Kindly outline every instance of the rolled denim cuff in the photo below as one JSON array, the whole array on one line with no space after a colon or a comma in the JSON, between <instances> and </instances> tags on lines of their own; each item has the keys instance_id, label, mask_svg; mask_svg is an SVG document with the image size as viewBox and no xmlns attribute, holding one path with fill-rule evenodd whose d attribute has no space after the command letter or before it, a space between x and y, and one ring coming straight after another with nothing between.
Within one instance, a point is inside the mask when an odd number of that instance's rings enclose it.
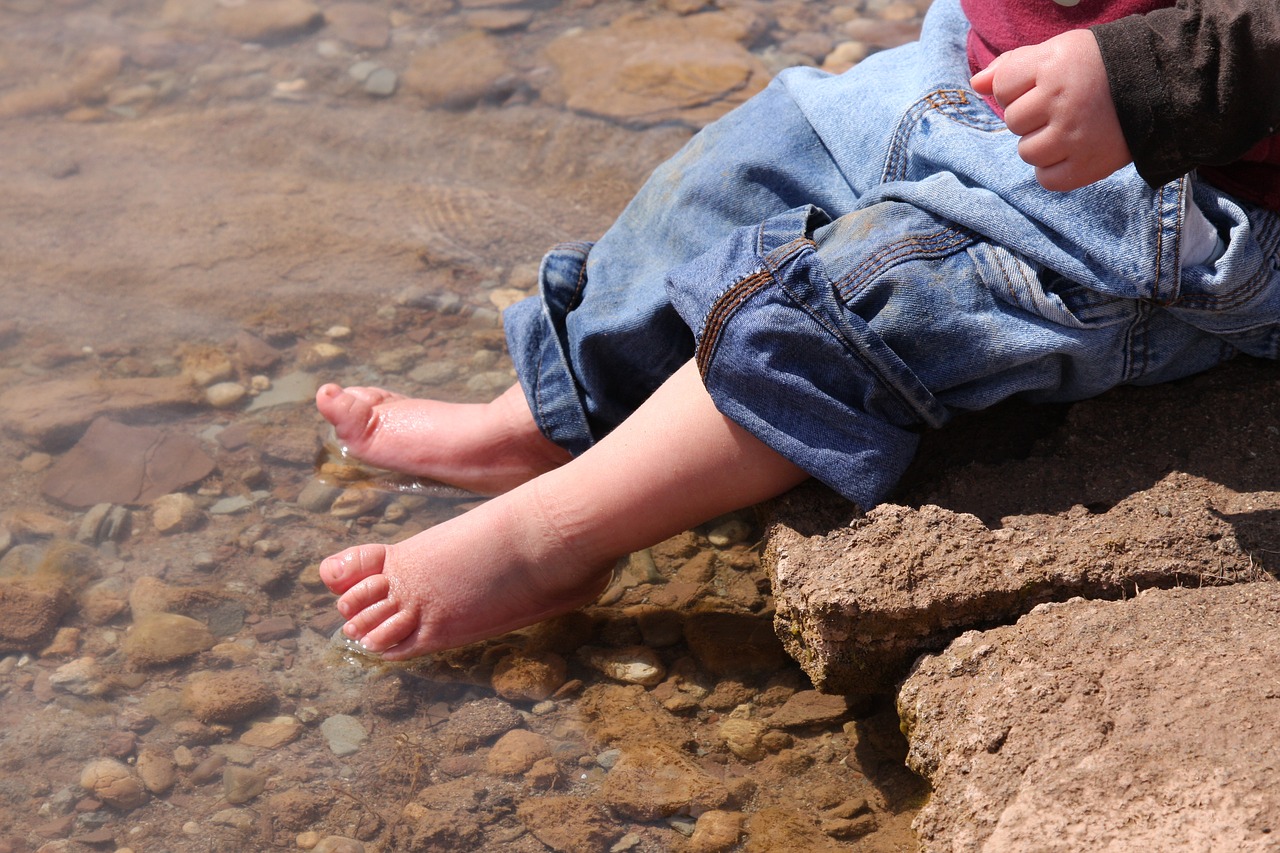
<instances>
[{"instance_id":1,"label":"rolled denim cuff","mask_svg":"<svg viewBox=\"0 0 1280 853\"><path fill-rule=\"evenodd\" d=\"M566 354L570 350L565 318L580 299L590 243L566 243L555 247L543 257L539 275L539 294L512 305L504 312L503 321L509 351L535 422L546 437L576 456L588 449L594 442L585 407Z\"/></svg>"},{"instance_id":2,"label":"rolled denim cuff","mask_svg":"<svg viewBox=\"0 0 1280 853\"><path fill-rule=\"evenodd\" d=\"M825 213L811 205L776 216L757 227L740 229L718 248L670 273L667 290L676 309L695 331L697 364L717 409L777 452L862 507L869 508L885 499L909 464L918 445L917 427L945 422L947 414L911 371L863 321L842 308L815 252L812 231L829 221Z\"/></svg>"}]
</instances>

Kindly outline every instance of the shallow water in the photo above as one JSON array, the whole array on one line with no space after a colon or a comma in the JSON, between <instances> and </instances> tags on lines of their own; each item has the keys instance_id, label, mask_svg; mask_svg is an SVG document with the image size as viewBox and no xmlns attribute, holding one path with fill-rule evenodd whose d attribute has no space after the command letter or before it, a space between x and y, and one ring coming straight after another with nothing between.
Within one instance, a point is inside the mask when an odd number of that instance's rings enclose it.
<instances>
[{"instance_id":1,"label":"shallow water","mask_svg":"<svg viewBox=\"0 0 1280 853\"><path fill-rule=\"evenodd\" d=\"M890 705L870 698L835 707L818 699L772 637L767 579L758 562L760 523L751 511L717 521L630 559L596 608L495 641L394 668L349 655L330 639L340 622L314 568L323 556L351 543L400 539L475 505L471 496L387 479L356 482L340 460L316 463L326 435L309 401L317 383L376 384L414 395L485 401L513 381L498 321L500 309L531 290L541 252L556 241L597 237L654 165L786 63L846 60L909 35L919 11L906 3L529 2L427 0L324 5L322 24L304 2L0 0L0 436L0 851L85 850L590 850L752 849L914 850L909 824L924 787L901 767L903 746Z\"/></svg>"}]
</instances>

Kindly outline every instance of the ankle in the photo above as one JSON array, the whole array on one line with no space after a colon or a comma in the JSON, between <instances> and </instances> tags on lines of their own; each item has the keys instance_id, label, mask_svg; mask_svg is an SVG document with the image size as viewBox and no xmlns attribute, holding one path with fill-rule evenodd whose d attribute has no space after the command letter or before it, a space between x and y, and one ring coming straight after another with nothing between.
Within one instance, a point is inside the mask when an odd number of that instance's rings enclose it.
<instances>
[{"instance_id":1,"label":"ankle","mask_svg":"<svg viewBox=\"0 0 1280 853\"><path fill-rule=\"evenodd\" d=\"M515 384L489 404L494 417L501 426L503 444L527 460L541 473L563 465L572 458L571 454L545 436L537 424L520 385Z\"/></svg>"}]
</instances>

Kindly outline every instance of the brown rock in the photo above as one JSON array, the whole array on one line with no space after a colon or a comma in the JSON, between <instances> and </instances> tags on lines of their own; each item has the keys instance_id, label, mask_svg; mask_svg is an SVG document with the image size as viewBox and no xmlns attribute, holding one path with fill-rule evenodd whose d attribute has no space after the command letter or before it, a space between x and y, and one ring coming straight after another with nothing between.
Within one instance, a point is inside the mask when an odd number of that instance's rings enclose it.
<instances>
[{"instance_id":1,"label":"brown rock","mask_svg":"<svg viewBox=\"0 0 1280 853\"><path fill-rule=\"evenodd\" d=\"M744 849L750 853L772 853L784 850L802 850L808 853L839 853L847 848L826 835L811 816L783 807L766 807L749 816L746 821L747 842Z\"/></svg>"},{"instance_id":2,"label":"brown rock","mask_svg":"<svg viewBox=\"0 0 1280 853\"><path fill-rule=\"evenodd\" d=\"M182 693L182 705L202 722L234 723L251 716L273 704L276 699L273 691L260 674L253 670L238 669L225 672L198 674L189 679Z\"/></svg>"},{"instance_id":3,"label":"brown rock","mask_svg":"<svg viewBox=\"0 0 1280 853\"><path fill-rule=\"evenodd\" d=\"M747 675L774 672L787 667L791 662L768 617L722 612L693 613L687 618L684 631L687 643L701 666L713 675Z\"/></svg>"},{"instance_id":4,"label":"brown rock","mask_svg":"<svg viewBox=\"0 0 1280 853\"><path fill-rule=\"evenodd\" d=\"M121 650L132 666L140 669L170 664L193 656L214 647L215 639L203 622L179 614L158 612L149 612L136 617L133 625L121 644Z\"/></svg>"},{"instance_id":5,"label":"brown rock","mask_svg":"<svg viewBox=\"0 0 1280 853\"><path fill-rule=\"evenodd\" d=\"M163 794L169 791L177 781L176 765L168 754L160 750L152 748L144 748L137 757L136 767L138 774L147 790L154 794Z\"/></svg>"},{"instance_id":6,"label":"brown rock","mask_svg":"<svg viewBox=\"0 0 1280 853\"><path fill-rule=\"evenodd\" d=\"M79 442L50 469L42 485L42 493L50 499L67 506L84 508L101 503L142 505L168 493L178 491L201 480L214 469L214 461L204 453L197 439L148 427L130 427L100 417L92 423Z\"/></svg>"},{"instance_id":7,"label":"brown rock","mask_svg":"<svg viewBox=\"0 0 1280 853\"><path fill-rule=\"evenodd\" d=\"M639 685L594 684L585 690L579 703L579 709L592 736L599 741L612 744L658 742L678 746L688 740L688 731L683 723L659 704L655 698Z\"/></svg>"},{"instance_id":8,"label":"brown rock","mask_svg":"<svg viewBox=\"0 0 1280 853\"><path fill-rule=\"evenodd\" d=\"M202 513L191 496L183 493L170 493L156 498L151 505L153 527L159 532L167 534L188 531L197 526L202 519Z\"/></svg>"},{"instance_id":9,"label":"brown rock","mask_svg":"<svg viewBox=\"0 0 1280 853\"><path fill-rule=\"evenodd\" d=\"M479 33L471 33L444 43L427 48L415 58L403 78L404 88L419 95L430 106L465 107L487 98L509 94L514 85L513 69L496 39Z\"/></svg>"},{"instance_id":10,"label":"brown rock","mask_svg":"<svg viewBox=\"0 0 1280 853\"><path fill-rule=\"evenodd\" d=\"M293 741L301 734L302 726L297 719L291 716L281 716L269 721L255 723L239 737L239 741L246 745L266 749L276 749Z\"/></svg>"},{"instance_id":11,"label":"brown rock","mask_svg":"<svg viewBox=\"0 0 1280 853\"><path fill-rule=\"evenodd\" d=\"M242 5L225 7L219 6L213 17L214 23L222 32L236 39L253 42L268 42L286 39L310 32L323 24L324 16L318 8L305 0L249 0Z\"/></svg>"},{"instance_id":12,"label":"brown rock","mask_svg":"<svg viewBox=\"0 0 1280 853\"><path fill-rule=\"evenodd\" d=\"M623 832L623 828L598 806L586 799L570 796L550 796L525 799L517 808L517 817L534 837L553 850L577 853L605 853Z\"/></svg>"},{"instance_id":13,"label":"brown rock","mask_svg":"<svg viewBox=\"0 0 1280 853\"><path fill-rule=\"evenodd\" d=\"M817 691L809 690L795 693L767 719L769 725L776 728L792 728L815 725L825 725L839 721L849 713L852 707L851 702L847 697L823 694Z\"/></svg>"},{"instance_id":14,"label":"brown rock","mask_svg":"<svg viewBox=\"0 0 1280 853\"><path fill-rule=\"evenodd\" d=\"M1280 825L1280 766L1271 758L1280 723L1280 584L1265 582L1223 588L1151 590L1130 601L1047 603L1010 626L963 634L938 655L923 658L902 687L897 704L910 742L909 765L931 781L933 793L914 824L925 850L983 849L992 850L1043 849L1045 839L1069 839L1070 849L1152 850L1170 847L1260 851L1275 846L1266 830Z\"/></svg>"},{"instance_id":15,"label":"brown rock","mask_svg":"<svg viewBox=\"0 0 1280 853\"><path fill-rule=\"evenodd\" d=\"M446 743L455 750L465 750L490 741L511 730L523 726L523 720L517 710L508 703L496 698L489 698L466 703L451 714L442 736Z\"/></svg>"},{"instance_id":16,"label":"brown rock","mask_svg":"<svg viewBox=\"0 0 1280 853\"><path fill-rule=\"evenodd\" d=\"M655 820L693 809L697 811L722 807L729 800L726 789L704 771L684 753L676 748L660 744L635 744L623 747L621 757L605 778L600 790L601 800L622 815L641 821Z\"/></svg>"},{"instance_id":17,"label":"brown rock","mask_svg":"<svg viewBox=\"0 0 1280 853\"><path fill-rule=\"evenodd\" d=\"M75 64L64 79L9 91L0 96L0 120L28 115L66 109L84 101L101 100L106 86L119 75L125 56L120 48L113 46L103 46L90 51Z\"/></svg>"},{"instance_id":18,"label":"brown rock","mask_svg":"<svg viewBox=\"0 0 1280 853\"><path fill-rule=\"evenodd\" d=\"M1217 542L1235 542L1231 523L1213 510L1203 496L1182 488L1177 474L1143 492L1123 499L1104 514L1092 514L1083 508L992 531L976 517L925 504L917 509L885 504L850 522L807 537L798 530L812 528L810 519L831 511L804 489L778 502L785 506L770 533L766 558L776 597L778 634L818 688L831 693L871 692L894 687L920 653L936 650L967 627L1014 620L1039 603L1075 597L1117 597L1136 588L1257 580L1259 565L1241 549L1223 549ZM1168 516L1154 511L1158 504L1166 505Z\"/></svg>"},{"instance_id":19,"label":"brown rock","mask_svg":"<svg viewBox=\"0 0 1280 853\"><path fill-rule=\"evenodd\" d=\"M80 785L93 796L110 806L123 810L131 810L143 804L148 798L147 791L142 782L127 765L113 759L98 759L85 767L81 774Z\"/></svg>"},{"instance_id":20,"label":"brown rock","mask_svg":"<svg viewBox=\"0 0 1280 853\"><path fill-rule=\"evenodd\" d=\"M36 578L20 579L0 579L0 631L0 652L15 651L31 651L46 645L55 633L59 621L71 604L71 594L65 586Z\"/></svg>"},{"instance_id":21,"label":"brown rock","mask_svg":"<svg viewBox=\"0 0 1280 853\"><path fill-rule=\"evenodd\" d=\"M486 767L490 773L505 776L516 776L525 773L539 760L550 756L551 750L547 740L541 735L522 729L515 729L506 733L495 743L486 759Z\"/></svg>"},{"instance_id":22,"label":"brown rock","mask_svg":"<svg viewBox=\"0 0 1280 853\"><path fill-rule=\"evenodd\" d=\"M557 654L547 653L516 653L503 658L495 666L491 679L492 687L498 695L507 700L537 702L549 697L567 680L567 662Z\"/></svg>"},{"instance_id":23,"label":"brown rock","mask_svg":"<svg viewBox=\"0 0 1280 853\"><path fill-rule=\"evenodd\" d=\"M483 824L491 820L492 798L495 793L489 791L482 780L466 778L429 786L420 791L415 799L404 807L394 830L391 848L409 853L431 853L481 849L480 842L483 836Z\"/></svg>"},{"instance_id":24,"label":"brown rock","mask_svg":"<svg viewBox=\"0 0 1280 853\"><path fill-rule=\"evenodd\" d=\"M139 415L166 409L187 408L198 404L200 397L197 389L187 380L178 378L140 378L106 379L94 378L51 380L32 385L16 385L0 394L0 420L8 430L43 449L52 450L68 446L95 419L106 416ZM173 489L157 491L154 496Z\"/></svg>"},{"instance_id":25,"label":"brown rock","mask_svg":"<svg viewBox=\"0 0 1280 853\"><path fill-rule=\"evenodd\" d=\"M675 120L700 125L763 88L770 76L762 63L736 40L747 37L737 19L722 13L710 13L679 19L665 17L648 19L635 15L623 16L604 29L571 32L550 43L545 54L559 72L567 108L630 122L647 124Z\"/></svg>"},{"instance_id":26,"label":"brown rock","mask_svg":"<svg viewBox=\"0 0 1280 853\"><path fill-rule=\"evenodd\" d=\"M699 816L688 848L691 853L721 853L736 848L741 837L743 817L741 813L716 810L710 810Z\"/></svg>"},{"instance_id":27,"label":"brown rock","mask_svg":"<svg viewBox=\"0 0 1280 853\"><path fill-rule=\"evenodd\" d=\"M326 9L324 15L328 28L326 32L354 47L369 50L380 50L388 45L390 37L390 27L386 14L382 10L360 3L348 3L335 4Z\"/></svg>"}]
</instances>

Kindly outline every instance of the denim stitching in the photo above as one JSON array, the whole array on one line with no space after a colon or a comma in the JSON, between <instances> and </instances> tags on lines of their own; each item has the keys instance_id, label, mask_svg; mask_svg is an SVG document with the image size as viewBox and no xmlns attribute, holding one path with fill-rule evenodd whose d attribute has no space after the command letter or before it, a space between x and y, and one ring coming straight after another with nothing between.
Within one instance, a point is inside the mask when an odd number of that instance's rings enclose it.
<instances>
[{"instance_id":1,"label":"denim stitching","mask_svg":"<svg viewBox=\"0 0 1280 853\"><path fill-rule=\"evenodd\" d=\"M1174 307L1183 309L1220 311L1233 309L1247 302L1266 286L1271 277L1271 271L1264 263L1254 275L1244 281L1237 287L1220 294L1207 294L1184 297L1174 303ZM1280 250L1280 219L1268 216L1257 229L1257 240L1264 256L1274 261L1280 260L1277 254Z\"/></svg>"},{"instance_id":2,"label":"denim stitching","mask_svg":"<svg viewBox=\"0 0 1280 853\"><path fill-rule=\"evenodd\" d=\"M917 259L930 260L944 257L973 242L973 236L965 231L948 228L923 237L914 236L891 243L867 259L858 267L834 282L833 286L844 300L848 300L859 287L896 265Z\"/></svg>"},{"instance_id":3,"label":"denim stitching","mask_svg":"<svg viewBox=\"0 0 1280 853\"><path fill-rule=\"evenodd\" d=\"M994 116L976 115L960 108L973 106L969 91L964 89L939 89L925 95L909 107L903 115L890 141L885 167L880 181L887 182L903 179L909 154L908 141L918 123L929 112L935 110L955 122L984 132L994 132L1004 128L1004 123Z\"/></svg>"},{"instance_id":4,"label":"denim stitching","mask_svg":"<svg viewBox=\"0 0 1280 853\"><path fill-rule=\"evenodd\" d=\"M566 314L580 305L586 282L586 262L592 243L578 241L570 243L561 244L557 249L578 253L582 256L583 262L579 268L578 278L572 295L566 306Z\"/></svg>"}]
</instances>

